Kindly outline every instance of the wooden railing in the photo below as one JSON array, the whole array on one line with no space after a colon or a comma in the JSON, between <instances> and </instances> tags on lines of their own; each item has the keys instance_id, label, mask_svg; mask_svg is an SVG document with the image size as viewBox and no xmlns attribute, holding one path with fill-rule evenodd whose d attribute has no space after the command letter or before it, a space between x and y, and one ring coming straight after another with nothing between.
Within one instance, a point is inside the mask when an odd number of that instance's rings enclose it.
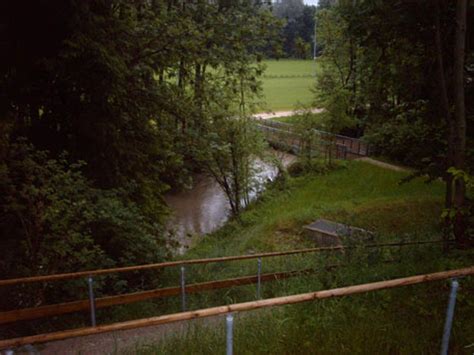
<instances>
[{"instance_id":1,"label":"wooden railing","mask_svg":"<svg viewBox=\"0 0 474 355\"><path fill-rule=\"evenodd\" d=\"M116 273L148 270L187 265L234 261L284 256L300 254L348 250L356 247L346 246L310 248L279 252L272 252L202 259L184 260L117 268L103 269L59 274L0 280L0 286L10 286L28 283L41 282L48 282L75 279L86 277ZM21 321L36 319L90 310L90 300L84 299L82 300L0 312L0 325ZM185 286L185 293L196 293L204 291L219 289L289 278L316 271L312 269L285 272L269 273L258 276L256 275L191 284ZM164 297L177 296L182 290L181 286L164 288L104 297L95 300L95 308L103 308L118 305L127 304ZM364 244L364 248L373 248L394 247L429 244L439 244L444 242L430 240L426 241L417 241L397 243ZM327 269L334 266L326 266Z\"/></svg>"},{"instance_id":2,"label":"wooden railing","mask_svg":"<svg viewBox=\"0 0 474 355\"><path fill-rule=\"evenodd\" d=\"M301 294L235 304L204 309L136 320L99 326L82 328L4 340L0 340L0 349L4 349L29 344L43 343L77 337L97 334L109 332L126 330L159 325L175 322L221 315L236 312L250 311L263 308L294 304L299 303L335 297L340 297L362 293L394 288L473 275L474 275L474 266L466 268L395 279L338 288Z\"/></svg>"},{"instance_id":3,"label":"wooden railing","mask_svg":"<svg viewBox=\"0 0 474 355\"><path fill-rule=\"evenodd\" d=\"M151 264L94 270L69 273L55 274L0 280L0 286L8 286L38 282L50 282L69 279L68 280L109 274L157 269L186 265L214 263L272 257L319 252L347 250L353 248L346 246L336 246L332 247L322 247L301 249L288 251L259 253L243 255L200 259L181 260ZM388 243L366 244L362 246L369 248L391 247L430 244L438 244L446 242L441 240L429 240L425 241L415 241L399 243L399 242Z\"/></svg>"},{"instance_id":4,"label":"wooden railing","mask_svg":"<svg viewBox=\"0 0 474 355\"><path fill-rule=\"evenodd\" d=\"M42 306L30 308L17 309L12 311L0 312L0 325L20 321L36 319L89 310L90 304L88 299L76 301ZM170 287L164 288L99 298L95 300L95 307L98 309L118 305L128 304L153 299L180 295L181 287ZM257 275L242 277L191 284L185 286L187 294L197 293L205 291L214 290L257 283ZM287 272L269 273L260 275L260 282L265 282L285 279L315 272L317 270L311 269L300 270Z\"/></svg>"}]
</instances>

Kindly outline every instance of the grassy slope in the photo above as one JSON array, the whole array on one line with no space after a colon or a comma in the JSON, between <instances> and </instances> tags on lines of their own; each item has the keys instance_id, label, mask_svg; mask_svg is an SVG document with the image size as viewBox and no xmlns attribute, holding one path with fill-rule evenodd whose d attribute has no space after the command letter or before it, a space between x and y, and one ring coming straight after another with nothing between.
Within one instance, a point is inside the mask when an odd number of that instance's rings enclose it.
<instances>
[{"instance_id":1,"label":"grassy slope","mask_svg":"<svg viewBox=\"0 0 474 355\"><path fill-rule=\"evenodd\" d=\"M207 237L187 254L186 258L232 255L251 252L299 248L311 245L301 233L301 226L319 217L350 223L377 232L377 241L408 239L435 239L439 237L438 225L443 186L437 183L428 185L419 180L402 185L397 184L406 173L389 171L360 162L349 162L347 169L341 169L324 176L308 176L290 179L286 191L268 190L262 199L243 214L242 223L230 222L221 230ZM236 320L234 345L237 353L249 354L264 353L286 354L383 353L438 353L449 287L445 281L431 284L283 307L261 312L253 312ZM447 269L468 265L472 262L472 255L454 253L446 257L438 246L422 246L418 247L386 249L378 253L369 253L363 249L343 254L313 254L263 260L263 272L287 271L316 267L317 274L264 284L263 291L265 298L305 292ZM224 324L207 329L199 328L161 343L139 348L138 353L206 354L223 353L225 348ZM473 278L462 280L463 288L459 295L452 342L452 353L465 353L465 347L474 343L474 303L469 294L474 291ZM253 274L256 268L254 260L247 262L221 263L187 269L187 277L194 282ZM188 297L189 307L193 309L255 299L255 286L244 286ZM346 266L324 271L326 265L342 263ZM179 310L178 301L167 305L168 310ZM179 278L176 272L171 279Z\"/></svg>"},{"instance_id":2,"label":"grassy slope","mask_svg":"<svg viewBox=\"0 0 474 355\"><path fill-rule=\"evenodd\" d=\"M311 89L314 85L314 77L310 76L314 74L315 65L313 61L309 60L282 60L278 61L274 60L270 60L265 62L267 66L263 80L263 89L266 103L268 108L274 111L283 110L292 110L299 102L303 104L311 104L313 97Z\"/></svg>"},{"instance_id":3,"label":"grassy slope","mask_svg":"<svg viewBox=\"0 0 474 355\"><path fill-rule=\"evenodd\" d=\"M432 231L436 230L442 197L442 186L438 184L426 184L419 180L399 186L399 180L407 174L390 171L361 162L349 162L347 169L340 169L324 176L314 176L291 179L288 191L268 196L244 213L242 219L245 227L238 227L238 237L234 236L235 223L231 223L224 229L207 237L188 253L187 257L243 253L253 250L275 250L284 247L293 247L300 242L301 226L319 217L328 217L341 222L349 222L357 226L386 233L392 231L399 233L419 230ZM368 216L379 216L376 218L365 218Z\"/></svg>"}]
</instances>

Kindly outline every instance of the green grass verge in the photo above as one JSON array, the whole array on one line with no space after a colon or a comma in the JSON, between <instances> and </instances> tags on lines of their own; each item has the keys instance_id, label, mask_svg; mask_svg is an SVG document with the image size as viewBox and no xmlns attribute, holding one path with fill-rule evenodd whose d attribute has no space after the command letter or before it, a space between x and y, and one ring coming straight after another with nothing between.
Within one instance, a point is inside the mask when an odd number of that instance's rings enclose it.
<instances>
[{"instance_id":1,"label":"green grass verge","mask_svg":"<svg viewBox=\"0 0 474 355\"><path fill-rule=\"evenodd\" d=\"M309 105L312 103L314 94L311 91L315 83L315 63L310 60L271 60L263 62L268 66L262 79L263 83L263 92L267 108L274 111L285 110L293 110L298 103Z\"/></svg>"},{"instance_id":2,"label":"green grass verge","mask_svg":"<svg viewBox=\"0 0 474 355\"><path fill-rule=\"evenodd\" d=\"M368 229L375 233L375 242L432 239L440 238L439 225L443 188L440 183L426 184L418 178L406 184L398 184L406 173L387 170L361 162L353 162L326 175L308 175L287 180L285 190L275 186L264 193L261 199L244 212L240 221L231 221L222 229L206 237L184 257L193 258L243 254L260 251L282 250L313 246L302 232L302 226L321 217ZM449 288L447 281L276 308L270 310L249 312L235 320L235 352L241 354L330 354L389 353L400 354L437 353L439 349ZM315 268L315 274L263 284L263 297L268 298L450 269L470 265L474 256L472 252L452 252L446 256L439 246L416 246L369 251L363 247L341 253L322 253L263 259L263 273ZM127 352L143 354L206 354L223 353L225 348L224 320L220 323L193 327L187 332L177 334L157 344L138 345ZM459 294L450 352L456 354L467 353L474 342L474 301L469 295L474 292L474 278L462 279L462 288ZM186 270L189 283L255 274L256 260L189 266ZM251 285L188 296L189 310L251 300L255 300L255 286ZM168 313L179 311L179 299L161 300L160 308ZM164 278L175 284L179 277L178 270L169 270ZM327 265L342 264L335 269L326 270Z\"/></svg>"}]
</instances>

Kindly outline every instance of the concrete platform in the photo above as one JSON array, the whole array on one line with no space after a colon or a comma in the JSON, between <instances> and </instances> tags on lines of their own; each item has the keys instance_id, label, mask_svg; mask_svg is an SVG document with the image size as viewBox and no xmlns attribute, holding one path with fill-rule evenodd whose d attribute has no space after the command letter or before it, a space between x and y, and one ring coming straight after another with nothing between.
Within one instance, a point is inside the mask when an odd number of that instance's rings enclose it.
<instances>
[{"instance_id":1,"label":"concrete platform","mask_svg":"<svg viewBox=\"0 0 474 355\"><path fill-rule=\"evenodd\" d=\"M333 246L342 246L347 239L355 238L364 241L373 241L373 234L367 230L323 219L318 219L312 223L303 227L307 236L313 240L317 245L322 247Z\"/></svg>"}]
</instances>

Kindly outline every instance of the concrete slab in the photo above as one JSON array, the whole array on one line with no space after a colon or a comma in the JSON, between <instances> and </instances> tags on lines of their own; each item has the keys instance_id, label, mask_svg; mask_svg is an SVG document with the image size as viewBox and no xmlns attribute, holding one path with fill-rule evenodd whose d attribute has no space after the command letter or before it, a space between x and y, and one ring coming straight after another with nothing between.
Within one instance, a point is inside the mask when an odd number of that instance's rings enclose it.
<instances>
[{"instance_id":1,"label":"concrete slab","mask_svg":"<svg viewBox=\"0 0 474 355\"><path fill-rule=\"evenodd\" d=\"M373 237L372 233L363 229L323 219L319 219L303 227L307 236L313 240L319 246L325 247L330 246L342 246L345 239L352 238L360 238L366 241L371 241Z\"/></svg>"}]
</instances>

